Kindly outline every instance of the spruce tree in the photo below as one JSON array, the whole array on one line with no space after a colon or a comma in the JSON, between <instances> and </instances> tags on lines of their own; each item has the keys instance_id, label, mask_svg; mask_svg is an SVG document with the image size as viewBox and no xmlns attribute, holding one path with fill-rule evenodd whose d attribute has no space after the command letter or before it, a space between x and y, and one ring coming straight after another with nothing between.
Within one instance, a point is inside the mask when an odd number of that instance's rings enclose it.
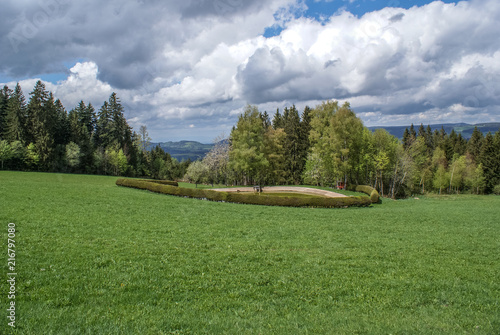
<instances>
[{"instance_id":1,"label":"spruce tree","mask_svg":"<svg viewBox=\"0 0 500 335\"><path fill-rule=\"evenodd\" d=\"M410 146L411 144L410 133L408 129L409 128L405 128L402 139L403 147L406 151Z\"/></svg>"},{"instance_id":2,"label":"spruce tree","mask_svg":"<svg viewBox=\"0 0 500 335\"><path fill-rule=\"evenodd\" d=\"M498 153L494 138L490 131L488 132L483 141L481 147L480 152L477 159L478 159L479 164L482 164L486 184L485 187L485 192L490 193L493 189L494 186L500 183L500 165L498 165L497 158Z\"/></svg>"},{"instance_id":3,"label":"spruce tree","mask_svg":"<svg viewBox=\"0 0 500 335\"><path fill-rule=\"evenodd\" d=\"M454 151L457 154L461 156L465 154L467 145L467 143L466 139L464 139L461 133L459 133L455 142Z\"/></svg>"},{"instance_id":4,"label":"spruce tree","mask_svg":"<svg viewBox=\"0 0 500 335\"><path fill-rule=\"evenodd\" d=\"M25 126L25 139L27 143L34 143L36 148L36 140L44 141L46 128L45 119L45 106L49 98L49 93L46 89L44 84L39 79L30 95L30 99L27 108L27 114ZM39 156L41 152L37 152L40 159L43 163L43 158Z\"/></svg>"},{"instance_id":5,"label":"spruce tree","mask_svg":"<svg viewBox=\"0 0 500 335\"><path fill-rule=\"evenodd\" d=\"M483 142L483 138L484 138L482 133L476 126L473 131L471 137L468 142L467 145L467 151L475 162L477 163L478 158L481 151L481 147Z\"/></svg>"},{"instance_id":6,"label":"spruce tree","mask_svg":"<svg viewBox=\"0 0 500 335\"><path fill-rule=\"evenodd\" d=\"M272 121L272 125L275 130L280 128L284 128L282 115L280 113L279 108L278 108L274 116Z\"/></svg>"},{"instance_id":7,"label":"spruce tree","mask_svg":"<svg viewBox=\"0 0 500 335\"><path fill-rule=\"evenodd\" d=\"M424 127L422 123L421 124L418 131L418 137L420 137L425 138L426 134L426 132Z\"/></svg>"},{"instance_id":8,"label":"spruce tree","mask_svg":"<svg viewBox=\"0 0 500 335\"><path fill-rule=\"evenodd\" d=\"M9 86L4 86L2 90L0 90L0 140L3 139L4 135L6 131L6 125L7 111L9 98L10 98L13 92L7 87Z\"/></svg>"},{"instance_id":9,"label":"spruce tree","mask_svg":"<svg viewBox=\"0 0 500 335\"><path fill-rule=\"evenodd\" d=\"M26 105L25 98L20 85L18 82L13 93L8 100L5 120L4 133L4 139L9 142L20 141L27 145L24 135L24 129L26 109Z\"/></svg>"},{"instance_id":10,"label":"spruce tree","mask_svg":"<svg viewBox=\"0 0 500 335\"><path fill-rule=\"evenodd\" d=\"M294 105L290 109L285 108L284 129L286 136L284 146L286 173L286 177L289 182L296 184L300 183L301 177L305 163L303 155L301 151L301 129L299 113Z\"/></svg>"},{"instance_id":11,"label":"spruce tree","mask_svg":"<svg viewBox=\"0 0 500 335\"><path fill-rule=\"evenodd\" d=\"M105 148L109 146L112 142L111 129L111 122L112 124L111 113L109 104L106 100L102 106L99 110L96 124L95 145L96 147Z\"/></svg>"},{"instance_id":12,"label":"spruce tree","mask_svg":"<svg viewBox=\"0 0 500 335\"><path fill-rule=\"evenodd\" d=\"M417 134L414 127L413 123L412 123L409 130L410 136L410 140L412 144L416 139L417 137Z\"/></svg>"},{"instance_id":13,"label":"spruce tree","mask_svg":"<svg viewBox=\"0 0 500 335\"><path fill-rule=\"evenodd\" d=\"M263 123L264 128L267 129L270 127L271 127L271 122L268 114L267 111L264 111L264 113L261 113L260 116Z\"/></svg>"},{"instance_id":14,"label":"spruce tree","mask_svg":"<svg viewBox=\"0 0 500 335\"><path fill-rule=\"evenodd\" d=\"M434 143L432 130L429 124L426 129L425 137L425 141L428 151L429 156L431 156L434 149L435 148Z\"/></svg>"}]
</instances>

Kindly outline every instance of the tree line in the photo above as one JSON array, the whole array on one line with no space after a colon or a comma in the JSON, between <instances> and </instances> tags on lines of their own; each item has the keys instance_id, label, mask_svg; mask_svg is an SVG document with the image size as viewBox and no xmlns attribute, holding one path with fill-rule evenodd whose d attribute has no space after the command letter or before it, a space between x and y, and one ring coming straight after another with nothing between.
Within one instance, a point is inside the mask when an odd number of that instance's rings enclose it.
<instances>
[{"instance_id":1,"label":"tree line","mask_svg":"<svg viewBox=\"0 0 500 335\"><path fill-rule=\"evenodd\" d=\"M271 119L267 112L260 113L257 107L249 105L240 116L228 139L218 139L213 149L203 159L190 165L185 178L196 183L215 183L240 185L263 184L304 184L337 187L348 187L352 185L369 185L376 188L380 194L395 198L430 192L443 193L500 193L500 130L494 134L482 134L476 127L469 141L452 130L449 135L443 129L431 131L430 126L419 125L418 132L413 125L406 130L401 141L383 129L370 131L355 114L349 103L340 104L336 101L326 101L312 109L306 106L300 117L295 106L284 109L282 114L278 109Z\"/></svg>"},{"instance_id":2,"label":"tree line","mask_svg":"<svg viewBox=\"0 0 500 335\"><path fill-rule=\"evenodd\" d=\"M5 85L0 92L0 169L32 171L61 172L113 175L137 176L170 179L182 178L190 161L180 163L159 147L148 150L150 138L144 125L137 134L129 125L124 116L124 109L116 93L112 93L107 101L96 111L91 103L86 104L82 101L68 113L59 99L55 100L54 95L46 89L42 82L38 80L27 101L18 82L14 90Z\"/></svg>"}]
</instances>

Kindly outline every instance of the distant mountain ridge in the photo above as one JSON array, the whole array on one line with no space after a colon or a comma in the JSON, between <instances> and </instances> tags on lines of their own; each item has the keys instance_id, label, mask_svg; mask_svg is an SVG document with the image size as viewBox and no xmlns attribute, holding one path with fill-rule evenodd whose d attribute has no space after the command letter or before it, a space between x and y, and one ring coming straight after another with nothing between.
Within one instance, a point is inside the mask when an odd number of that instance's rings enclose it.
<instances>
[{"instance_id":1,"label":"distant mountain ridge","mask_svg":"<svg viewBox=\"0 0 500 335\"><path fill-rule=\"evenodd\" d=\"M151 143L149 149L151 149L159 145L164 151L168 153L179 161L184 161L189 159L192 161L203 158L212 148L214 144L203 144L199 142L195 141L191 141L183 140L184 141L174 142L171 141L167 142Z\"/></svg>"},{"instance_id":2,"label":"distant mountain ridge","mask_svg":"<svg viewBox=\"0 0 500 335\"><path fill-rule=\"evenodd\" d=\"M215 144L203 144L199 142L183 140L185 141L174 142L170 141L169 142L151 143L149 150L159 145L166 152L179 161L184 161L189 159L192 161L203 158L212 148ZM496 133L500 128L500 123L481 123L472 125L464 123L454 123L450 124L438 124L430 125L432 130L440 130L442 126L448 135L454 129L457 134L461 133L464 138L470 138L475 126L484 134L489 132ZM406 126L381 126L367 127L372 131L380 128L384 129L397 138L402 139L403 135L405 129L410 127L410 125ZM415 131L417 131L421 124L414 124ZM427 124L423 126L427 129Z\"/></svg>"},{"instance_id":3,"label":"distant mountain ridge","mask_svg":"<svg viewBox=\"0 0 500 335\"><path fill-rule=\"evenodd\" d=\"M485 135L489 132L496 133L500 128L500 123L481 123L477 124L457 123L451 123L447 124L431 124L430 126L433 132L436 130L440 130L443 126L443 128L447 134L450 134L453 129L457 134L461 133L464 138L468 139L470 138L475 127L477 126L480 131ZM410 128L411 124L407 126L381 126L367 127L372 131L380 128L384 129L392 135L400 139L402 139L404 132L406 128ZM418 130L421 124L414 124L415 132L416 130L418 134ZM427 128L426 123L423 127Z\"/></svg>"}]
</instances>

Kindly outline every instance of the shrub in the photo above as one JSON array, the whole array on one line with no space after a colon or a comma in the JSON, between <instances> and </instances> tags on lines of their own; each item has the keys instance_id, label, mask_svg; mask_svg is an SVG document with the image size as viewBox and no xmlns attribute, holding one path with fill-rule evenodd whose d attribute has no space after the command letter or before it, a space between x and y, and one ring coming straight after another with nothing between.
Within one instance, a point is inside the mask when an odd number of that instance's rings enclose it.
<instances>
[{"instance_id":1,"label":"shrub","mask_svg":"<svg viewBox=\"0 0 500 335\"><path fill-rule=\"evenodd\" d=\"M155 183L164 185L177 186L178 186L178 183L174 181L164 180L157 180L151 179L152 180L147 179L144 179L140 181L142 181Z\"/></svg>"},{"instance_id":2,"label":"shrub","mask_svg":"<svg viewBox=\"0 0 500 335\"><path fill-rule=\"evenodd\" d=\"M356 185L355 191L364 193L370 196L370 199L372 203L379 203L381 200L378 192L376 189L366 185L358 185L357 187Z\"/></svg>"},{"instance_id":3,"label":"shrub","mask_svg":"<svg viewBox=\"0 0 500 335\"><path fill-rule=\"evenodd\" d=\"M156 183L153 181L126 179L117 179L116 185L147 190L158 193L194 198L245 204L263 205L270 206L307 207L341 208L355 206L359 207L364 206L369 206L372 202L369 198L364 196L360 197L324 198L317 197L310 198L269 196L252 193L237 193L221 192L210 190L184 188Z\"/></svg>"},{"instance_id":4,"label":"shrub","mask_svg":"<svg viewBox=\"0 0 500 335\"><path fill-rule=\"evenodd\" d=\"M495 186L494 185L493 192L494 194L499 195L500 195L500 184L499 184Z\"/></svg>"}]
</instances>

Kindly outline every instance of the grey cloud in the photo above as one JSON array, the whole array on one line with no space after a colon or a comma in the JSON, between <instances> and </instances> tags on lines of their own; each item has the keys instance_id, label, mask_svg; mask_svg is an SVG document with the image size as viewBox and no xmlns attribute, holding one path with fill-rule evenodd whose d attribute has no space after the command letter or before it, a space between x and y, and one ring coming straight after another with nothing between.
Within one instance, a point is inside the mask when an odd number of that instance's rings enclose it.
<instances>
[{"instance_id":1,"label":"grey cloud","mask_svg":"<svg viewBox=\"0 0 500 335\"><path fill-rule=\"evenodd\" d=\"M388 20L393 23L396 22L401 21L405 15L404 13L401 13L397 14L393 16Z\"/></svg>"}]
</instances>

